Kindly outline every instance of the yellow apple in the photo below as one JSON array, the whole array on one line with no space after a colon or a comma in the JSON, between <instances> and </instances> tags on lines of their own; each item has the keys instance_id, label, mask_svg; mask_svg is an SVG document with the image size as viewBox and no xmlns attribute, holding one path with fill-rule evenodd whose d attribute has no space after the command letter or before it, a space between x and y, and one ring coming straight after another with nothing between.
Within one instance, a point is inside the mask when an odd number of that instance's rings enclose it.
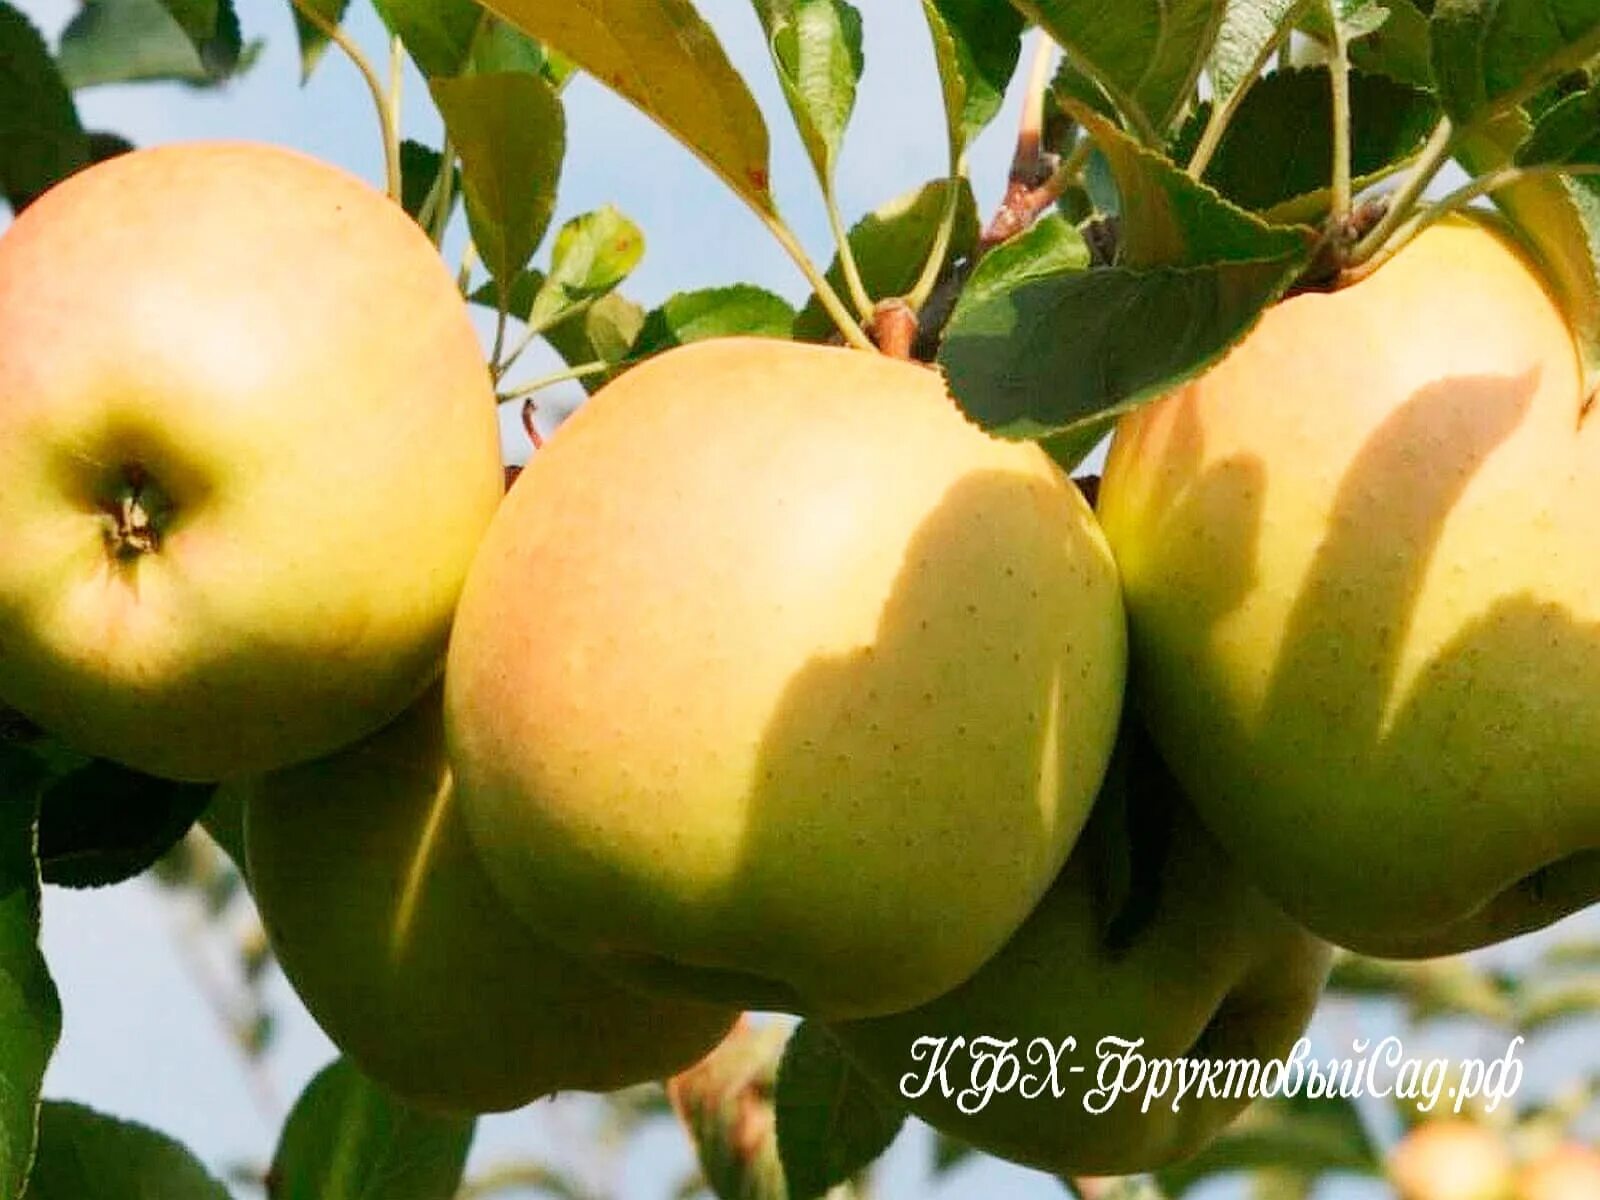
<instances>
[{"instance_id":1,"label":"yellow apple","mask_svg":"<svg viewBox=\"0 0 1600 1200\"><path fill-rule=\"evenodd\" d=\"M1247 1079L1267 1080L1273 1060L1284 1062L1312 1016L1326 977L1331 949L1292 922L1248 883L1193 813L1135 721L1130 720L1091 824L1043 902L1007 945L965 985L931 1003L890 1017L832 1025L846 1051L867 1073L929 1124L986 1152L1062 1175L1123 1175L1149 1171L1195 1154L1248 1104ZM1202 1094L1199 1072L1209 1069L1224 1095Z\"/></svg>"},{"instance_id":2,"label":"yellow apple","mask_svg":"<svg viewBox=\"0 0 1600 1200\"><path fill-rule=\"evenodd\" d=\"M1124 420L1117 432L1100 493L1100 514L1124 576L1134 668L1155 736L1206 822L1265 890L1320 935L1367 953L1426 956L1478 946L1546 924L1600 896L1600 426L1586 406L1574 336L1526 257L1500 234L1462 217L1431 229L1368 279L1336 294L1299 294L1268 312L1258 328L1209 375Z\"/></svg>"},{"instance_id":3,"label":"yellow apple","mask_svg":"<svg viewBox=\"0 0 1600 1200\"><path fill-rule=\"evenodd\" d=\"M455 598L502 490L494 399L480 349L455 286L430 243L398 207L357 179L293 152L247 143L200 143L129 153L79 173L36 201L0 239L0 647L0 698L82 749L158 775L199 781L269 769L330 751L390 721L438 675Z\"/></svg>"},{"instance_id":4,"label":"yellow apple","mask_svg":"<svg viewBox=\"0 0 1600 1200\"><path fill-rule=\"evenodd\" d=\"M1600 1196L1600 1152L1589 1146L1572 1142L1561 1145L1526 1164L1516 1173L1515 1200L1594 1200Z\"/></svg>"},{"instance_id":5,"label":"yellow apple","mask_svg":"<svg viewBox=\"0 0 1600 1200\"><path fill-rule=\"evenodd\" d=\"M1464 1119L1442 1119L1419 1124L1398 1143L1388 1158L1387 1171L1400 1200L1510 1200L1512 1193L1512 1159L1502 1135Z\"/></svg>"},{"instance_id":6,"label":"yellow apple","mask_svg":"<svg viewBox=\"0 0 1600 1200\"><path fill-rule=\"evenodd\" d=\"M704 1004L650 998L622 988L530 933L500 903L471 850L444 753L440 695L436 688L380 734L329 758L232 785L243 796L250 882L272 948L292 984L328 1036L371 1077L413 1103L449 1111L481 1112L511 1109L559 1089L605 1090L666 1077L698 1060L726 1033L736 1014Z\"/></svg>"},{"instance_id":7,"label":"yellow apple","mask_svg":"<svg viewBox=\"0 0 1600 1200\"><path fill-rule=\"evenodd\" d=\"M1125 667L1125 630L1114 566L1085 501L1037 447L992 440L965 421L932 370L872 354L758 339L728 339L677 349L633 370L588 401L519 477L487 536L464 591L446 671L446 725L468 825L501 894L537 929L655 987L748 1006L856 1017L907 1008L960 984L1014 931L1047 888L1081 828L1112 745Z\"/></svg>"}]
</instances>

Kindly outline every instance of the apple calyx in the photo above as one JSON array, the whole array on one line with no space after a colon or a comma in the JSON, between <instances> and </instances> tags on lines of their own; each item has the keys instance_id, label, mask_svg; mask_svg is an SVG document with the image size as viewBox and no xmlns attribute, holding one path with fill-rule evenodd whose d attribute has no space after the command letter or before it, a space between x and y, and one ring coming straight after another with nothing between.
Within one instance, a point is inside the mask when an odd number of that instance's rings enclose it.
<instances>
[{"instance_id":1,"label":"apple calyx","mask_svg":"<svg viewBox=\"0 0 1600 1200\"><path fill-rule=\"evenodd\" d=\"M102 502L101 509L107 518L105 535L108 548L113 558L121 563L131 562L143 555L159 552L161 542L161 531L171 507L161 490L150 480L147 471L140 463L124 465L111 492Z\"/></svg>"}]
</instances>

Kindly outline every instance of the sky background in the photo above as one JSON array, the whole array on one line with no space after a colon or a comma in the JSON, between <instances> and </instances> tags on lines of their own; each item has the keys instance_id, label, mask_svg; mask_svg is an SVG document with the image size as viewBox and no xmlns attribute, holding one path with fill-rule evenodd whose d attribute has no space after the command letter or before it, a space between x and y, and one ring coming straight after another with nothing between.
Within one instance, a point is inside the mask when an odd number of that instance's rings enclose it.
<instances>
[{"instance_id":1,"label":"sky background","mask_svg":"<svg viewBox=\"0 0 1600 1200\"><path fill-rule=\"evenodd\" d=\"M265 1071L276 1099L262 1103L196 985L195 961L184 953L199 918L144 880L94 893L46 892L44 944L63 996L66 1032L47 1079L47 1092L153 1125L181 1139L219 1174L234 1162L267 1160L288 1102L335 1052L276 975L268 991L282 1025ZM625 290L647 307L678 291L745 281L762 285L800 303L809 289L758 221L685 151L624 103L581 76L567 91L569 153L555 222L613 202L644 228L648 253ZM121 133L140 145L209 137L251 138L297 147L378 182L382 156L368 95L350 64L333 49L303 89L287 0L245 0L240 9L246 37L265 39L266 52L249 74L216 93L169 85L95 89L78 94L86 126ZM920 6L912 0L864 2L867 72L839 170L840 203L850 219L942 173L944 138L938 87ZM774 147L774 182L784 213L820 263L832 254L825 217L800 145L787 118L749 0L699 0L768 115ZM882 1197L1059 1197L1063 1192L1049 1177L985 1160L929 1184L927 1132L916 1128L902 1137L885 1161ZM533 1155L573 1162L573 1148L586 1145L595 1106L581 1097L567 1097L482 1122L472 1167ZM611 1195L638 1200L666 1197L691 1162L683 1135L663 1121L595 1180ZM1400 1028L1394 1009L1329 1002L1313 1030L1319 1055L1338 1054L1357 1033L1378 1039ZM1018 98L1015 88L1005 112L972 152L972 171L981 213L992 211L1002 192L1015 131ZM1555 1087L1593 1064L1592 1042L1568 1037L1529 1054L1529 1090ZM408 77L403 133L437 146L440 132L419 76ZM70 0L20 0L52 42L75 10ZM367 5L357 0L348 26L379 63L384 58L382 31ZM1388 1193L1372 1183L1338 1183L1319 1193L1326 1200L1368 1200ZM526 356L517 377L536 377L558 364L542 347ZM1450 1048L1497 1057L1505 1046L1455 1038ZM517 422L508 414L507 447L513 458L527 451ZM1548 935L1493 953L1500 958L1531 953ZM1233 1184L1205 1190L1207 1200L1240 1195ZM445 248L453 264L460 255L459 227Z\"/></svg>"}]
</instances>

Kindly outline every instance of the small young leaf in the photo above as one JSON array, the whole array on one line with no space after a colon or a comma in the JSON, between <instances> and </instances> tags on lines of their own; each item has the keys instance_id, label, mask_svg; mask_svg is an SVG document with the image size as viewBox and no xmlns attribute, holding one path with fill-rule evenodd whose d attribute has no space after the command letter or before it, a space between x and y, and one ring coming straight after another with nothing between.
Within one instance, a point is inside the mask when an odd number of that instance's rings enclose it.
<instances>
[{"instance_id":1,"label":"small young leaf","mask_svg":"<svg viewBox=\"0 0 1600 1200\"><path fill-rule=\"evenodd\" d=\"M162 1200L230 1200L228 1193L181 1144L144 1126L112 1118L80 1105L51 1100L41 1108L38 1156L23 1200L127 1200L131 1197L158 1197Z\"/></svg>"},{"instance_id":2,"label":"small young leaf","mask_svg":"<svg viewBox=\"0 0 1600 1200\"><path fill-rule=\"evenodd\" d=\"M635 269L644 252L644 236L637 226L614 207L609 205L571 220L558 232L554 245L550 270L537 292L525 320L536 329L544 329L564 319L578 305L588 303L613 290Z\"/></svg>"},{"instance_id":3,"label":"small young leaf","mask_svg":"<svg viewBox=\"0 0 1600 1200\"><path fill-rule=\"evenodd\" d=\"M1226 11L1226 0L1168 0L1160 4L1108 4L1101 0L1014 0L1015 5L1040 25L1080 67L1104 88L1141 141L1157 146L1190 100L1201 70L1209 56Z\"/></svg>"},{"instance_id":4,"label":"small young leaf","mask_svg":"<svg viewBox=\"0 0 1600 1200\"><path fill-rule=\"evenodd\" d=\"M58 995L38 946L40 887L36 850L36 791L46 776L39 759L15 743L0 739L0 1196L20 1195L34 1157L40 1096L45 1071L61 1032L61 1013Z\"/></svg>"},{"instance_id":5,"label":"small young leaf","mask_svg":"<svg viewBox=\"0 0 1600 1200\"><path fill-rule=\"evenodd\" d=\"M430 80L458 74L466 64L484 14L475 0L375 0L375 5L387 28L398 37L423 75Z\"/></svg>"},{"instance_id":6,"label":"small young leaf","mask_svg":"<svg viewBox=\"0 0 1600 1200\"><path fill-rule=\"evenodd\" d=\"M1600 164L1600 85L1570 96L1547 109L1540 117L1527 141L1518 149L1515 159L1518 166L1549 164Z\"/></svg>"},{"instance_id":7,"label":"small young leaf","mask_svg":"<svg viewBox=\"0 0 1600 1200\"><path fill-rule=\"evenodd\" d=\"M1081 232L1057 213L1043 218L1028 230L991 251L982 259L964 288L961 304L971 306L988 302L1032 280L1090 269L1092 254Z\"/></svg>"},{"instance_id":8,"label":"small young leaf","mask_svg":"<svg viewBox=\"0 0 1600 1200\"><path fill-rule=\"evenodd\" d=\"M1517 107L1554 79L1600 55L1600 4L1589 0L1440 0L1432 12L1431 33L1434 73L1446 111L1460 128L1481 124Z\"/></svg>"},{"instance_id":9,"label":"small young leaf","mask_svg":"<svg viewBox=\"0 0 1600 1200\"><path fill-rule=\"evenodd\" d=\"M862 31L860 13L845 0L753 0L784 94L818 178L830 189L844 134L854 108L856 91L863 70Z\"/></svg>"},{"instance_id":10,"label":"small young leaf","mask_svg":"<svg viewBox=\"0 0 1600 1200\"><path fill-rule=\"evenodd\" d=\"M1238 205L1267 214L1272 220L1315 223L1326 213L1331 186L1332 146L1332 103L1329 71L1324 65L1276 72L1264 78L1244 97L1205 172L1203 180ZM1428 93L1383 76L1354 71L1350 77L1352 168L1357 188L1366 187L1421 150L1439 117L1438 105ZM1170 157L1186 162L1210 113L1210 104L1203 106L1180 134Z\"/></svg>"},{"instance_id":11,"label":"small young leaf","mask_svg":"<svg viewBox=\"0 0 1600 1200\"><path fill-rule=\"evenodd\" d=\"M302 13L300 5L291 3L300 53L302 83L306 82L326 52L330 39ZM326 19L330 25L337 27L341 24L349 5L349 0L304 0L305 5Z\"/></svg>"},{"instance_id":12,"label":"small young leaf","mask_svg":"<svg viewBox=\"0 0 1600 1200\"><path fill-rule=\"evenodd\" d=\"M1024 20L1018 10L986 0L923 0L923 10L931 32L946 109L951 160L956 163L978 133L997 116L1020 57Z\"/></svg>"},{"instance_id":13,"label":"small young leaf","mask_svg":"<svg viewBox=\"0 0 1600 1200\"><path fill-rule=\"evenodd\" d=\"M788 1200L778 1149L771 1099L778 1061L786 1038L783 1028L775 1025L758 1026L746 1015L707 1058L667 1082L669 1100L693 1141L706 1186L721 1200Z\"/></svg>"},{"instance_id":14,"label":"small young leaf","mask_svg":"<svg viewBox=\"0 0 1600 1200\"><path fill-rule=\"evenodd\" d=\"M104 760L95 760L51 779L43 789L40 801L38 852L44 882L72 888L94 888L117 883L144 872L184 836L208 804L216 786L176 783L147 776Z\"/></svg>"},{"instance_id":15,"label":"small young leaf","mask_svg":"<svg viewBox=\"0 0 1600 1200\"><path fill-rule=\"evenodd\" d=\"M215 30L210 38L197 45L160 0L89 0L63 31L58 53L59 68L72 89L111 84L152 81L176 81L198 86L214 85L240 74L254 62L260 44L243 45L233 0L219 0Z\"/></svg>"},{"instance_id":16,"label":"small young leaf","mask_svg":"<svg viewBox=\"0 0 1600 1200\"><path fill-rule=\"evenodd\" d=\"M1289 35L1294 17L1309 4L1311 0L1229 0L1207 66L1213 103L1224 103L1241 88L1252 85L1265 66L1267 57Z\"/></svg>"},{"instance_id":17,"label":"small young leaf","mask_svg":"<svg viewBox=\"0 0 1600 1200\"><path fill-rule=\"evenodd\" d=\"M713 337L744 336L787 338L791 335L796 316L795 310L782 298L753 285L736 286L681 293L670 298L660 307L649 313L628 356L629 360L640 359L674 347Z\"/></svg>"},{"instance_id":18,"label":"small young leaf","mask_svg":"<svg viewBox=\"0 0 1600 1200\"><path fill-rule=\"evenodd\" d=\"M937 180L892 201L860 220L847 234L868 294L876 300L900 296L914 286L933 247L948 195L949 181ZM952 262L971 254L979 234L976 206L968 182L961 180L955 228L946 262ZM828 341L835 332L834 325L814 295L795 320L794 337L807 341ZM842 286L843 271L836 256L826 275L836 289Z\"/></svg>"},{"instance_id":19,"label":"small young leaf","mask_svg":"<svg viewBox=\"0 0 1600 1200\"><path fill-rule=\"evenodd\" d=\"M586 391L592 392L615 375L629 358L647 317L643 308L613 291L574 316L544 331L544 338L568 366L575 367L594 362L612 363L615 369L603 375L587 377L580 382Z\"/></svg>"},{"instance_id":20,"label":"small young leaf","mask_svg":"<svg viewBox=\"0 0 1600 1200\"><path fill-rule=\"evenodd\" d=\"M430 80L430 89L462 162L462 181L469 226L484 263L496 281L506 288L538 248L551 220L565 144L565 122L560 100L543 76L524 73L497 73Z\"/></svg>"},{"instance_id":21,"label":"small young leaf","mask_svg":"<svg viewBox=\"0 0 1600 1200\"><path fill-rule=\"evenodd\" d=\"M434 1116L409 1108L374 1085L342 1058L317 1075L298 1099L286 1124L272 1164L275 1200L451 1200L459 1186L475 1127L473 1119Z\"/></svg>"},{"instance_id":22,"label":"small young leaf","mask_svg":"<svg viewBox=\"0 0 1600 1200\"><path fill-rule=\"evenodd\" d=\"M1491 197L1542 267L1576 334L1591 387L1600 381L1600 182L1591 177L1567 177L1542 174L1496 190ZM1512 161L1518 148L1526 144L1531 133L1529 120L1518 111L1479 126L1462 139L1457 155L1471 173L1483 175Z\"/></svg>"},{"instance_id":23,"label":"small young leaf","mask_svg":"<svg viewBox=\"0 0 1600 1200\"><path fill-rule=\"evenodd\" d=\"M0 195L17 211L46 189L89 161L89 145L71 96L41 36L22 12L0 0Z\"/></svg>"},{"instance_id":24,"label":"small young leaf","mask_svg":"<svg viewBox=\"0 0 1600 1200\"><path fill-rule=\"evenodd\" d=\"M1349 55L1353 66L1370 74L1380 74L1415 87L1431 90L1434 86L1429 19L1412 0L1380 0L1388 15L1379 26L1349 44ZM1331 16L1323 3L1305 5L1299 28L1310 37L1326 45L1332 38Z\"/></svg>"},{"instance_id":25,"label":"small young leaf","mask_svg":"<svg viewBox=\"0 0 1600 1200\"><path fill-rule=\"evenodd\" d=\"M442 160L439 152L414 140L405 139L400 146L402 185L402 205L408 214L416 219L437 182ZM454 169L455 185L451 190L452 206L459 193L459 169Z\"/></svg>"},{"instance_id":26,"label":"small young leaf","mask_svg":"<svg viewBox=\"0 0 1600 1200\"><path fill-rule=\"evenodd\" d=\"M806 1020L791 1035L779 1064L774 1100L779 1155L787 1184L788 1200L811 1200L846 1182L878 1158L891 1144L906 1120L907 1113L854 1066L825 1026Z\"/></svg>"},{"instance_id":27,"label":"small young leaf","mask_svg":"<svg viewBox=\"0 0 1600 1200\"><path fill-rule=\"evenodd\" d=\"M687 0L491 0L487 7L564 56L630 101L695 153L735 191L763 211L772 211L768 134L758 106L711 30Z\"/></svg>"}]
</instances>

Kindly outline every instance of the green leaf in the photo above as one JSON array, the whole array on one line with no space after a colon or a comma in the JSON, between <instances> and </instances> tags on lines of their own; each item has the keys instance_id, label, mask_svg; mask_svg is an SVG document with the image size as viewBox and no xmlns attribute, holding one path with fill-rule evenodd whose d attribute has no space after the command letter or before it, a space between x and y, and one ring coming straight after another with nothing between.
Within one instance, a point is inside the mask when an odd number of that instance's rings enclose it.
<instances>
[{"instance_id":1,"label":"green leaf","mask_svg":"<svg viewBox=\"0 0 1600 1200\"><path fill-rule=\"evenodd\" d=\"M51 780L41 793L38 850L44 882L72 888L102 887L136 876L154 864L184 836L208 804L216 785L181 784L144 775L104 760L96 760Z\"/></svg>"},{"instance_id":2,"label":"green leaf","mask_svg":"<svg viewBox=\"0 0 1600 1200\"><path fill-rule=\"evenodd\" d=\"M254 62L260 44L243 45L233 0L220 0L213 35L197 45L160 0L88 0L62 33L57 60L65 80L73 89L112 84L153 81L177 81L199 86L216 85L243 72Z\"/></svg>"},{"instance_id":3,"label":"green leaf","mask_svg":"<svg viewBox=\"0 0 1600 1200\"><path fill-rule=\"evenodd\" d=\"M523 71L544 74L552 84L559 84L563 77L542 46L520 30L485 12L472 43L467 65L474 74Z\"/></svg>"},{"instance_id":4,"label":"green leaf","mask_svg":"<svg viewBox=\"0 0 1600 1200\"><path fill-rule=\"evenodd\" d=\"M89 145L71 96L41 36L22 12L0 0L0 195L17 211L46 189L89 161Z\"/></svg>"},{"instance_id":5,"label":"green leaf","mask_svg":"<svg viewBox=\"0 0 1600 1200\"><path fill-rule=\"evenodd\" d=\"M1096 113L1077 105L1073 111L1094 138L1117 182L1121 202L1119 266L1084 271L1087 253L1060 224L1034 236L1053 239L1052 262L1035 268L1021 249L992 267L956 306L939 358L957 401L978 424L1007 436L1057 438L1049 449L1064 461L1094 445L1118 416L1204 372L1252 329L1266 307L1278 300L1307 264L1316 235L1309 228L1269 226L1185 175L1168 160L1142 148Z\"/></svg>"},{"instance_id":6,"label":"green leaf","mask_svg":"<svg viewBox=\"0 0 1600 1200\"><path fill-rule=\"evenodd\" d=\"M228 1193L181 1144L144 1126L112 1118L80 1105L50 1100L40 1113L39 1155L23 1200L129 1200L135 1196L165 1200L229 1200Z\"/></svg>"},{"instance_id":7,"label":"green leaf","mask_svg":"<svg viewBox=\"0 0 1600 1200\"><path fill-rule=\"evenodd\" d=\"M847 234L868 295L876 299L902 296L914 286L933 247L948 196L949 180L937 180L893 200L859 221ZM970 254L977 241L980 227L970 185L963 179L959 184L957 218L946 262L953 262ZM814 295L801 311L794 325L794 337L807 341L829 341L836 327ZM843 271L836 255L826 275L837 291L843 287Z\"/></svg>"},{"instance_id":8,"label":"green leaf","mask_svg":"<svg viewBox=\"0 0 1600 1200\"><path fill-rule=\"evenodd\" d=\"M41 1090L45 1071L61 1033L60 1000L38 945L40 888L36 849L36 792L46 776L38 758L11 741L0 740L0 1195L15 1196L21 1192L34 1157Z\"/></svg>"},{"instance_id":9,"label":"green leaf","mask_svg":"<svg viewBox=\"0 0 1600 1200\"><path fill-rule=\"evenodd\" d=\"M733 189L763 212L773 212L767 130L758 106L710 29L686 0L489 0L488 7L629 100L696 154Z\"/></svg>"},{"instance_id":10,"label":"green leaf","mask_svg":"<svg viewBox=\"0 0 1600 1200\"><path fill-rule=\"evenodd\" d=\"M1327 211L1331 187L1332 145L1332 107L1330 73L1324 65L1276 72L1262 79L1242 100L1202 178L1233 202L1279 221L1317 222ZM1352 167L1357 188L1367 187L1419 152L1439 118L1438 105L1428 93L1384 76L1355 71L1350 76ZM1171 155L1178 162L1188 161L1211 109L1205 104L1183 130Z\"/></svg>"},{"instance_id":11,"label":"green leaf","mask_svg":"<svg viewBox=\"0 0 1600 1200\"><path fill-rule=\"evenodd\" d=\"M1019 11L988 0L923 0L922 6L932 36L946 110L951 162L957 163L976 135L997 116L1020 57L1024 21Z\"/></svg>"},{"instance_id":12,"label":"green leaf","mask_svg":"<svg viewBox=\"0 0 1600 1200\"><path fill-rule=\"evenodd\" d=\"M791 336L796 316L795 309L781 298L760 288L748 285L735 286L681 293L670 298L660 307L649 313L628 355L628 359L638 359L699 340L731 336L755 336L785 339Z\"/></svg>"},{"instance_id":13,"label":"green leaf","mask_svg":"<svg viewBox=\"0 0 1600 1200\"><path fill-rule=\"evenodd\" d=\"M862 30L859 12L845 0L753 0L784 94L816 174L830 192L842 140L855 106L856 91L863 69Z\"/></svg>"},{"instance_id":14,"label":"green leaf","mask_svg":"<svg viewBox=\"0 0 1600 1200\"><path fill-rule=\"evenodd\" d=\"M560 100L543 76L524 73L496 73L430 80L430 89L462 163L462 185L471 235L487 268L495 280L507 287L538 248L552 217L565 143L565 122Z\"/></svg>"},{"instance_id":15,"label":"green leaf","mask_svg":"<svg viewBox=\"0 0 1600 1200\"><path fill-rule=\"evenodd\" d=\"M1058 214L1050 214L1023 233L990 251L980 262L963 291L962 304L969 306L985 303L1003 295L1030 281L1090 269L1091 250L1080 231Z\"/></svg>"},{"instance_id":16,"label":"green leaf","mask_svg":"<svg viewBox=\"0 0 1600 1200\"><path fill-rule=\"evenodd\" d=\"M1141 141L1154 146L1164 143L1164 134L1188 105L1201 70L1209 56L1226 11L1226 0L1125 0L1113 5L1101 0L1014 0L1015 4L1060 44L1069 56L1104 88Z\"/></svg>"},{"instance_id":17,"label":"green leaf","mask_svg":"<svg viewBox=\"0 0 1600 1200\"><path fill-rule=\"evenodd\" d=\"M378 1088L342 1058L319 1073L302 1093L288 1119L273 1161L274 1200L451 1200L459 1186L475 1127L474 1119L435 1116L412 1109Z\"/></svg>"},{"instance_id":18,"label":"green leaf","mask_svg":"<svg viewBox=\"0 0 1600 1200\"><path fill-rule=\"evenodd\" d=\"M1439 0L1434 9L1431 25L1433 67L1443 105L1459 128L1481 124L1517 107L1552 80L1600 55L1600 4L1593 0Z\"/></svg>"},{"instance_id":19,"label":"green leaf","mask_svg":"<svg viewBox=\"0 0 1600 1200\"><path fill-rule=\"evenodd\" d=\"M533 328L544 329L564 319L578 305L588 303L613 290L635 269L644 252L644 236L637 226L619 211L610 205L573 219L558 232L553 249L551 269L536 294L526 319Z\"/></svg>"},{"instance_id":20,"label":"green leaf","mask_svg":"<svg viewBox=\"0 0 1600 1200\"><path fill-rule=\"evenodd\" d=\"M1537 260L1576 333L1591 388L1600 382L1600 182L1591 177L1568 177L1543 174L1494 191L1493 201ZM1531 135L1529 120L1517 111L1471 130L1458 145L1458 157L1469 172L1479 176L1509 163Z\"/></svg>"},{"instance_id":21,"label":"green leaf","mask_svg":"<svg viewBox=\"0 0 1600 1200\"><path fill-rule=\"evenodd\" d=\"M329 37L303 15L300 5L291 3L300 54L302 84L309 80L313 71L325 54L330 41ZM331 26L338 27L342 22L349 5L349 0L304 0L305 5L326 19Z\"/></svg>"},{"instance_id":22,"label":"green leaf","mask_svg":"<svg viewBox=\"0 0 1600 1200\"><path fill-rule=\"evenodd\" d=\"M850 1062L831 1033L817 1022L804 1021L792 1032L779 1064L774 1101L778 1150L787 1184L788 1200L810 1200L851 1179L887 1150L905 1122L907 1114Z\"/></svg>"},{"instance_id":23,"label":"green leaf","mask_svg":"<svg viewBox=\"0 0 1600 1200\"><path fill-rule=\"evenodd\" d=\"M508 290L507 313L525 322L531 311L533 303L544 283L544 274L537 269L529 268L517 273ZM478 286L469 297L470 302L492 309L498 309L500 302L499 288L491 281Z\"/></svg>"},{"instance_id":24,"label":"green leaf","mask_svg":"<svg viewBox=\"0 0 1600 1200\"><path fill-rule=\"evenodd\" d=\"M211 801L199 818L200 825L229 859L242 878L248 883L248 870L244 834L245 810L245 791L236 783L225 783L218 786L213 793Z\"/></svg>"},{"instance_id":25,"label":"green leaf","mask_svg":"<svg viewBox=\"0 0 1600 1200\"><path fill-rule=\"evenodd\" d=\"M1351 43L1377 33L1389 19L1390 13L1383 0L1325 0L1332 20L1336 22L1347 42Z\"/></svg>"},{"instance_id":26,"label":"green leaf","mask_svg":"<svg viewBox=\"0 0 1600 1200\"><path fill-rule=\"evenodd\" d=\"M437 181L442 161L440 152L411 139L404 139L400 148L402 187L402 205L407 213L416 219ZM450 193L452 209L459 193L460 169L454 169L455 185Z\"/></svg>"},{"instance_id":27,"label":"green leaf","mask_svg":"<svg viewBox=\"0 0 1600 1200\"><path fill-rule=\"evenodd\" d=\"M1515 161L1518 166L1549 164L1600 164L1600 87L1595 87L1568 97L1549 108L1541 115L1529 138L1517 151Z\"/></svg>"},{"instance_id":28,"label":"green leaf","mask_svg":"<svg viewBox=\"0 0 1600 1200\"><path fill-rule=\"evenodd\" d=\"M1306 1175L1337 1171L1373 1177L1382 1175L1382 1158L1352 1101L1337 1096L1312 1100L1299 1096L1291 1100L1261 1100L1253 1104L1239 1119L1196 1156L1157 1172L1156 1179L1166 1193L1175 1200L1212 1177L1243 1171L1281 1169Z\"/></svg>"},{"instance_id":29,"label":"green leaf","mask_svg":"<svg viewBox=\"0 0 1600 1200\"><path fill-rule=\"evenodd\" d=\"M1353 66L1370 74L1381 74L1416 87L1431 90L1434 86L1429 18L1410 0L1380 0L1387 11L1387 18L1379 27L1349 44L1349 55ZM1331 18L1324 4L1312 4L1304 9L1299 29L1326 45L1332 38Z\"/></svg>"},{"instance_id":30,"label":"green leaf","mask_svg":"<svg viewBox=\"0 0 1600 1200\"><path fill-rule=\"evenodd\" d=\"M545 331L543 337L568 366L576 367L595 362L607 362L616 368L604 375L588 377L581 382L586 391L594 391L618 373L631 354L646 319L643 308L613 291L580 312Z\"/></svg>"},{"instance_id":31,"label":"green leaf","mask_svg":"<svg viewBox=\"0 0 1600 1200\"><path fill-rule=\"evenodd\" d=\"M483 11L474 0L374 0L375 6L389 31L399 38L423 75L430 80L458 74L466 64L483 17Z\"/></svg>"},{"instance_id":32,"label":"green leaf","mask_svg":"<svg viewBox=\"0 0 1600 1200\"><path fill-rule=\"evenodd\" d=\"M1223 20L1216 37L1207 65L1212 103L1224 103L1242 88L1252 85L1266 65L1266 60L1287 35L1298 12L1306 7L1310 0L1228 0Z\"/></svg>"}]
</instances>

